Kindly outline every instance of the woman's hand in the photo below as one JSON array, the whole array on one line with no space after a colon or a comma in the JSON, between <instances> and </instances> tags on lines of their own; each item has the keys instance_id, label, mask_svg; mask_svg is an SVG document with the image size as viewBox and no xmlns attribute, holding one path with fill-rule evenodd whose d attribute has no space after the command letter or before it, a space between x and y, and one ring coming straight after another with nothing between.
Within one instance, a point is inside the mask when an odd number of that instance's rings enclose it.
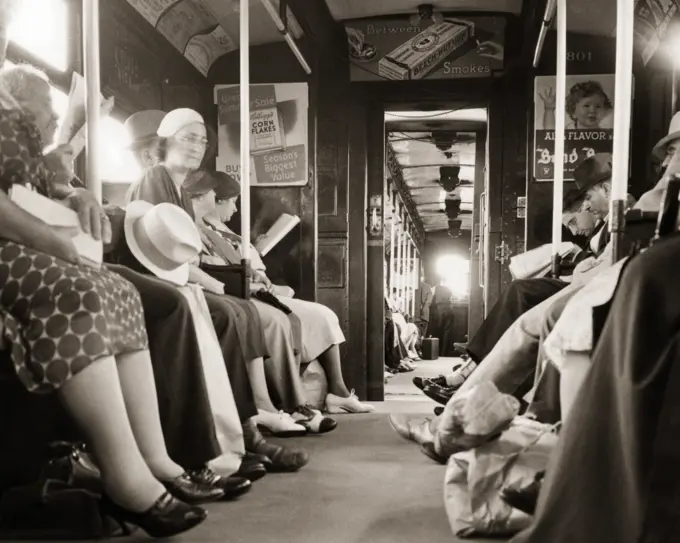
<instances>
[{"instance_id":1,"label":"woman's hand","mask_svg":"<svg viewBox=\"0 0 680 543\"><path fill-rule=\"evenodd\" d=\"M263 284L266 289L270 290L272 286L271 282L264 272L256 270L252 270L252 276L253 282Z\"/></svg>"},{"instance_id":2,"label":"woman's hand","mask_svg":"<svg viewBox=\"0 0 680 543\"><path fill-rule=\"evenodd\" d=\"M284 297L293 298L295 294L295 292L291 287L282 285L273 285L271 289L274 294Z\"/></svg>"},{"instance_id":3,"label":"woman's hand","mask_svg":"<svg viewBox=\"0 0 680 543\"><path fill-rule=\"evenodd\" d=\"M112 234L110 222L107 215L94 196L88 189L78 188L72 191L66 198L64 202L67 206L78 213L82 230L87 233L92 235L96 240L103 240L104 243L110 243Z\"/></svg>"}]
</instances>

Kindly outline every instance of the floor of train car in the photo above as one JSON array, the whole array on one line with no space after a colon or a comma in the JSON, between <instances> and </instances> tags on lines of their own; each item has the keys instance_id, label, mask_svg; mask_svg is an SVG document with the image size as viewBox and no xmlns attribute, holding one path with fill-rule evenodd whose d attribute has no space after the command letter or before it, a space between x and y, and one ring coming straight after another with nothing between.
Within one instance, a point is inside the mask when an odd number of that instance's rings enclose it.
<instances>
[{"instance_id":1,"label":"floor of train car","mask_svg":"<svg viewBox=\"0 0 680 543\"><path fill-rule=\"evenodd\" d=\"M390 413L432 414L434 404L411 384L413 375L435 376L449 371L455 359L441 359L437 361L422 361L415 372L398 375L392 378L386 388L386 402L378 403L375 414L338 416L339 428L327 435L285 440L309 449L312 458L309 464L297 474L271 474L255 484L251 492L236 502L208 505L209 517L205 523L184 536L173 539L179 543L266 543L273 542L318 543L391 543L423 541L430 543L455 543L462 541L452 536L443 505L443 487L444 467L436 464L421 453L416 445L400 438L390 427L387 418ZM127 543L148 540L141 533L119 541ZM489 540L474 540L483 543Z\"/></svg>"}]
</instances>

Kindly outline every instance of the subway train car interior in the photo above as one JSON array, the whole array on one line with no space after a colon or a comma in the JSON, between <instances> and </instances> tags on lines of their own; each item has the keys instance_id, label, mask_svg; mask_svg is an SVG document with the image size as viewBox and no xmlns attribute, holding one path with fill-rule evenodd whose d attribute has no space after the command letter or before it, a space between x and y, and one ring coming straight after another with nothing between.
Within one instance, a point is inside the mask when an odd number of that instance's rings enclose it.
<instances>
[{"instance_id":1,"label":"subway train car interior","mask_svg":"<svg viewBox=\"0 0 680 543\"><path fill-rule=\"evenodd\" d=\"M678 543L680 534L680 286L671 278L680 262L680 0L301 0L0 0L0 541L146 540L172 538L177 542L437 543L466 541L528 543Z\"/></svg>"}]
</instances>

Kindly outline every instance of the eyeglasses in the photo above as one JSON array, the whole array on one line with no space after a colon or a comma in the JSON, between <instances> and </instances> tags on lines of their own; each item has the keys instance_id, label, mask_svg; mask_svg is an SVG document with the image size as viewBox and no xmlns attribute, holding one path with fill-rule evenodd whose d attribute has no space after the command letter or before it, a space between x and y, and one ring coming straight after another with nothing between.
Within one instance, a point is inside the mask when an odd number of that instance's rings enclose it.
<instances>
[{"instance_id":1,"label":"eyeglasses","mask_svg":"<svg viewBox=\"0 0 680 543\"><path fill-rule=\"evenodd\" d=\"M187 135L183 135L181 136L175 136L175 140L182 144L186 146L199 147L207 147L208 143L208 139L204 137Z\"/></svg>"}]
</instances>

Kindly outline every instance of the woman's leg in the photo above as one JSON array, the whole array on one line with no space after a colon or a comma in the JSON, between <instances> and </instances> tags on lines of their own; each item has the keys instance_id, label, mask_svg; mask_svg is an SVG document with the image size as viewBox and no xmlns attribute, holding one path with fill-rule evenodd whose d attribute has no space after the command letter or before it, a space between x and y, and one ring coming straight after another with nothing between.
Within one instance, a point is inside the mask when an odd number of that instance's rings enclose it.
<instances>
[{"instance_id":1,"label":"woman's leg","mask_svg":"<svg viewBox=\"0 0 680 543\"><path fill-rule=\"evenodd\" d=\"M318 360L326 374L328 385L328 393L344 398L348 398L351 394L346 385L343 378L340 351L337 343L329 348L318 357Z\"/></svg>"},{"instance_id":2,"label":"woman's leg","mask_svg":"<svg viewBox=\"0 0 680 543\"><path fill-rule=\"evenodd\" d=\"M156 390L149 352L145 350L117 356L118 372L120 383L132 430L142 454L152 473L160 480L169 481L178 477L185 471L169 457L161 427L158 404L156 400Z\"/></svg>"},{"instance_id":3,"label":"woman's leg","mask_svg":"<svg viewBox=\"0 0 680 543\"><path fill-rule=\"evenodd\" d=\"M255 403L258 409L274 413L278 412L271 399L268 391L263 358L258 358L246 363L246 367L250 383L253 390Z\"/></svg>"},{"instance_id":4,"label":"woman's leg","mask_svg":"<svg viewBox=\"0 0 680 543\"><path fill-rule=\"evenodd\" d=\"M141 453L130 424L114 358L110 356L98 360L66 382L59 390L59 396L72 416L81 427L88 438L101 471L103 483L107 493L113 501L130 510L140 512L148 510L165 491L163 485L154 478Z\"/></svg>"}]
</instances>

